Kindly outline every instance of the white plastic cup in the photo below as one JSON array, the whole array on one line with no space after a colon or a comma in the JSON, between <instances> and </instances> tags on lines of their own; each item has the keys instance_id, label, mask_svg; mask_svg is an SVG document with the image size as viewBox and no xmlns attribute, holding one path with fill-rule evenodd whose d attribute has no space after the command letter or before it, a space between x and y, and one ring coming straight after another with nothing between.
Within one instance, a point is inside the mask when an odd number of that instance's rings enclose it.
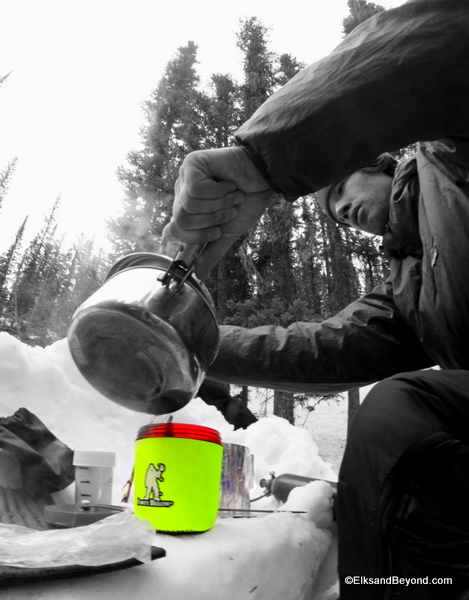
<instances>
[{"instance_id":1,"label":"white plastic cup","mask_svg":"<svg viewBox=\"0 0 469 600\"><path fill-rule=\"evenodd\" d=\"M111 452L95 451L75 451L74 456L73 463L75 467L75 475L76 491L75 496L76 504L80 504L82 500L87 500L93 504L112 504L113 467L115 466L115 453Z\"/></svg>"}]
</instances>

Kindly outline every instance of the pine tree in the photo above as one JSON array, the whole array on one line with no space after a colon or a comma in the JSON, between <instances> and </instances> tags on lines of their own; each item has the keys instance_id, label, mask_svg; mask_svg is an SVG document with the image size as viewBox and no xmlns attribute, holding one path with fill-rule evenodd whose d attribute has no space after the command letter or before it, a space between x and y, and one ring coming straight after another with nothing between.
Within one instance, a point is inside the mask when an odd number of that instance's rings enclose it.
<instances>
[{"instance_id":1,"label":"pine tree","mask_svg":"<svg viewBox=\"0 0 469 600\"><path fill-rule=\"evenodd\" d=\"M56 253L47 275L40 303L35 312L36 321L35 326L42 334L40 339L44 343L48 343L65 337L74 313L79 306L101 286L104 281L105 275L112 263L112 258L101 250L96 254L93 241L83 236L70 249L63 251L60 246L60 241L56 243Z\"/></svg>"},{"instance_id":2,"label":"pine tree","mask_svg":"<svg viewBox=\"0 0 469 600\"><path fill-rule=\"evenodd\" d=\"M93 244L84 240L79 241L79 249L76 244L73 250L63 250L63 239L56 239L57 223L57 214L60 203L60 196L58 196L38 233L23 251L23 241L28 216L21 224L12 243L6 252L0 256L0 330L5 330L27 342L41 345L45 345L65 336L73 313L80 303L99 287L110 264L110 258L102 252L96 256L93 252ZM0 205L6 194L17 164L15 157L0 174ZM8 76L0 77L0 88Z\"/></svg>"},{"instance_id":3,"label":"pine tree","mask_svg":"<svg viewBox=\"0 0 469 600\"><path fill-rule=\"evenodd\" d=\"M243 121L247 120L254 112L272 93L275 85L274 54L268 50L268 29L256 17L240 20L240 29L237 35L237 45L243 54L244 83L241 87L243 100Z\"/></svg>"},{"instance_id":4,"label":"pine tree","mask_svg":"<svg viewBox=\"0 0 469 600\"><path fill-rule=\"evenodd\" d=\"M218 73L212 76L209 83L208 92L205 96L204 113L206 121L204 147L222 147L232 145L234 133L240 126L243 112L242 105L242 95L240 86L235 82L231 76ZM228 314L227 303L230 298L243 299L248 297L249 287L245 277L244 263L239 251L242 240L238 240L223 258L219 262L208 278L206 282L216 306L219 320L222 324Z\"/></svg>"},{"instance_id":5,"label":"pine tree","mask_svg":"<svg viewBox=\"0 0 469 600\"><path fill-rule=\"evenodd\" d=\"M294 265L295 261L293 239L298 226L298 218L294 207L279 196L272 201L253 234L246 237L241 248L249 265L247 272L250 276L252 290L257 301L253 304L247 300L246 307L257 305L259 322L266 322L269 318L273 324L289 325L287 307L293 304L298 297L298 288ZM294 76L302 66L290 54L284 54L279 57L268 49L268 30L256 17L243 20L237 38L237 44L243 53L244 82L242 86L244 116L246 120L278 88ZM286 418L293 423L294 419L294 394L274 390L274 414Z\"/></svg>"},{"instance_id":6,"label":"pine tree","mask_svg":"<svg viewBox=\"0 0 469 600\"><path fill-rule=\"evenodd\" d=\"M0 76L0 88L6 80L8 78L12 71L10 71L10 72L3 76Z\"/></svg>"},{"instance_id":7,"label":"pine tree","mask_svg":"<svg viewBox=\"0 0 469 600\"><path fill-rule=\"evenodd\" d=\"M233 79L231 75L216 73L211 76L206 94L201 96L203 102L204 130L203 134L206 147L211 147L216 148L230 146L233 142L234 134L241 124L242 120L241 93L240 87Z\"/></svg>"},{"instance_id":8,"label":"pine tree","mask_svg":"<svg viewBox=\"0 0 469 600\"><path fill-rule=\"evenodd\" d=\"M177 54L168 64L158 86L144 106L146 122L141 131L142 148L129 153L128 160L130 166L119 168L119 177L124 186L125 195L122 215L109 223L110 235L116 255L136 251L159 251L159 242L164 225L169 222L174 194L173 190L180 166L185 155L194 149L216 147L233 143L233 134L240 125L242 112L240 88L229 75L213 74L207 90L199 90L200 80L195 69L197 47L190 41L188 46L179 48ZM217 306L221 307L222 315L227 298L234 295L246 297L247 285L241 276L243 268L236 246L219 264L216 271L206 281Z\"/></svg>"},{"instance_id":9,"label":"pine tree","mask_svg":"<svg viewBox=\"0 0 469 600\"><path fill-rule=\"evenodd\" d=\"M8 163L7 167L0 173L0 207L1 205L10 185L11 179L15 171L17 163L17 157Z\"/></svg>"},{"instance_id":10,"label":"pine tree","mask_svg":"<svg viewBox=\"0 0 469 600\"><path fill-rule=\"evenodd\" d=\"M60 195L55 200L50 212L45 219L43 227L30 243L24 253L16 275L16 280L13 287L10 303L14 308L18 334L23 341L29 341L29 318L38 302L45 277L47 276L54 253L53 240L57 228L56 217L60 202ZM36 335L33 340L36 341Z\"/></svg>"},{"instance_id":11,"label":"pine tree","mask_svg":"<svg viewBox=\"0 0 469 600\"><path fill-rule=\"evenodd\" d=\"M2 307L8 295L8 287L20 250L28 217L26 217L16 233L15 238L13 242L8 249L0 258L0 297L2 300Z\"/></svg>"},{"instance_id":12,"label":"pine tree","mask_svg":"<svg viewBox=\"0 0 469 600\"><path fill-rule=\"evenodd\" d=\"M195 70L197 47L192 41L187 46L179 48L174 58L169 61L164 74L158 86L144 106L144 110L146 122L141 131L142 148L131 152L127 155L128 167L122 166L118 168L118 177L125 189L124 210L121 216L111 220L108 227L111 241L118 252L129 251L156 251L159 246L159 241L163 227L170 219L175 183L182 160L188 152L200 148L203 135L202 97L198 89L200 79Z\"/></svg>"},{"instance_id":13,"label":"pine tree","mask_svg":"<svg viewBox=\"0 0 469 600\"><path fill-rule=\"evenodd\" d=\"M348 0L348 5L350 13L343 21L343 32L345 36L352 32L360 24L372 16L386 10L383 6L364 0Z\"/></svg>"},{"instance_id":14,"label":"pine tree","mask_svg":"<svg viewBox=\"0 0 469 600\"><path fill-rule=\"evenodd\" d=\"M27 221L27 216L16 233L15 238L13 242L8 249L0 258L0 329L10 332L17 332L15 313L12 309L10 300L11 294L11 290L14 285L14 279Z\"/></svg>"}]
</instances>

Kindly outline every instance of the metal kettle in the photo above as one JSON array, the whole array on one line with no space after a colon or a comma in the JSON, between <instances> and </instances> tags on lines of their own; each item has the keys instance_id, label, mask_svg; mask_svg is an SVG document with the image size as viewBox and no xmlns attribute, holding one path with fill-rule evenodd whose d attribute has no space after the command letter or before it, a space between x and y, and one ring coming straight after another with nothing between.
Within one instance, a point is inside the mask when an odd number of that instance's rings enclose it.
<instances>
[{"instance_id":1,"label":"metal kettle","mask_svg":"<svg viewBox=\"0 0 469 600\"><path fill-rule=\"evenodd\" d=\"M209 366L217 355L219 344L219 329L212 300L206 287L192 274L201 248L195 247L185 255L181 253L173 260L167 256L144 252L124 256L111 267L102 286L75 311L68 332L68 343L73 359L79 370L91 385L109 399L132 410L157 415L173 412L183 407L195 396Z\"/></svg>"}]
</instances>

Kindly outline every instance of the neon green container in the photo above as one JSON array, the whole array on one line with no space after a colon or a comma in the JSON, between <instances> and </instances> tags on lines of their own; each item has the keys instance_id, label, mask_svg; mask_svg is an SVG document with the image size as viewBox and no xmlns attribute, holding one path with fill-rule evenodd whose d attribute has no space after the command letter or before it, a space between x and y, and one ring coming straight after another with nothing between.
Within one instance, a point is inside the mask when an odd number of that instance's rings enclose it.
<instances>
[{"instance_id":1,"label":"neon green container","mask_svg":"<svg viewBox=\"0 0 469 600\"><path fill-rule=\"evenodd\" d=\"M223 447L219 434L216 430L202 426L172 423L143 426L138 433L135 452L134 487L134 511L136 516L151 523L158 531L176 533L207 531L212 527L217 517L222 469Z\"/></svg>"}]
</instances>

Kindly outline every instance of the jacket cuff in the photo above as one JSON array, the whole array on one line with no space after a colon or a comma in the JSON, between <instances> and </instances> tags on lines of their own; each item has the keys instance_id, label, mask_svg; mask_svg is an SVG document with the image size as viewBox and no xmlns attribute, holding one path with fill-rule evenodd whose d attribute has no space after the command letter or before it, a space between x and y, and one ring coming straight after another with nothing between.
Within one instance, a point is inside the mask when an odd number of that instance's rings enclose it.
<instances>
[{"instance_id":1,"label":"jacket cuff","mask_svg":"<svg viewBox=\"0 0 469 600\"><path fill-rule=\"evenodd\" d=\"M273 181L268 170L265 162L261 155L254 150L251 146L240 140L235 136L235 140L236 144L245 150L254 165L269 185L270 188L275 192L282 195L286 201L292 202L298 198L295 197L287 197L284 193L282 189Z\"/></svg>"}]
</instances>

